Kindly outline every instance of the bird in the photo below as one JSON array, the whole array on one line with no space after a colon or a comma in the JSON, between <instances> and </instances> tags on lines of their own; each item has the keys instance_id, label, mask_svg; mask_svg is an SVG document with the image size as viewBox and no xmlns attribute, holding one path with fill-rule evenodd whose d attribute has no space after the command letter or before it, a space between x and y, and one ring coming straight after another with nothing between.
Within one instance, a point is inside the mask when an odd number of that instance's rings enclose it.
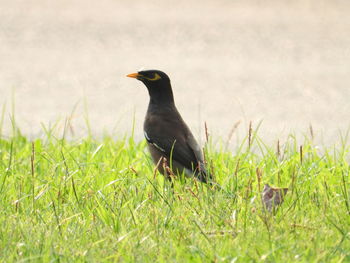
<instances>
[{"instance_id":1,"label":"bird","mask_svg":"<svg viewBox=\"0 0 350 263\"><path fill-rule=\"evenodd\" d=\"M262 199L263 207L267 209L270 212L275 211L279 205L280 206L283 203L285 195L287 194L288 190L288 188L276 188L270 187L270 185L265 183L264 188L262 194Z\"/></svg>"},{"instance_id":2,"label":"bird","mask_svg":"<svg viewBox=\"0 0 350 263\"><path fill-rule=\"evenodd\" d=\"M147 142L149 151L153 160L157 167L157 170L167 178L171 180L171 176L175 174L180 175L183 173L188 177L194 177L204 183L210 183L212 176L207 172L202 150L196 140L189 128L181 116L175 105L174 97L170 79L167 74L159 70L144 70L129 74L126 77L134 78L142 82L147 88L149 95L149 103L143 126L144 136Z\"/></svg>"}]
</instances>

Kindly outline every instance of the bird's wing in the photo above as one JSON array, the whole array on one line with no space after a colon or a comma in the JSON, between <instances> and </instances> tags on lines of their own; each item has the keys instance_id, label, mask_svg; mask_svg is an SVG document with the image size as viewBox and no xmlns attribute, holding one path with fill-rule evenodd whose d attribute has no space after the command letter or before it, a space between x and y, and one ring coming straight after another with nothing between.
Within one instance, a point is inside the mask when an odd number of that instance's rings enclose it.
<instances>
[{"instance_id":1,"label":"bird's wing","mask_svg":"<svg viewBox=\"0 0 350 263\"><path fill-rule=\"evenodd\" d=\"M197 160L198 161L203 163L204 161L204 159L202 151L199 145L196 141L193 135L191 133L187 135L187 140L186 140L188 145L191 149L195 155L195 156Z\"/></svg>"},{"instance_id":2,"label":"bird's wing","mask_svg":"<svg viewBox=\"0 0 350 263\"><path fill-rule=\"evenodd\" d=\"M159 150L166 156L169 158L172 157L172 159L176 161L182 165L187 169L194 170L198 164L198 163L202 162L203 158L199 147L193 137L189 141L187 137L164 136L157 134L157 135L149 131L149 132L144 131L144 134L147 141Z\"/></svg>"},{"instance_id":3,"label":"bird's wing","mask_svg":"<svg viewBox=\"0 0 350 263\"><path fill-rule=\"evenodd\" d=\"M206 169L205 169L203 153L199 145L196 141L195 139L191 133L190 132L187 138L187 143L195 155L197 162L199 166L199 170L205 173L206 173Z\"/></svg>"}]
</instances>

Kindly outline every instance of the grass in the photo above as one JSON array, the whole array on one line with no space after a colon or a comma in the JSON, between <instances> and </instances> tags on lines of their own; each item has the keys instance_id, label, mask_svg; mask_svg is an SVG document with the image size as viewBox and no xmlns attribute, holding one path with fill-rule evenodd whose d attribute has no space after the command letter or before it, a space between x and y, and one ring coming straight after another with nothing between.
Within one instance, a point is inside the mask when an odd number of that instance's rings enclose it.
<instances>
[{"instance_id":1,"label":"grass","mask_svg":"<svg viewBox=\"0 0 350 263\"><path fill-rule=\"evenodd\" d=\"M135 142L134 137L93 139L92 137L76 140L57 138L48 132L45 138L30 141L17 131L12 138L0 139L0 261L5 262L108 262L112 261L135 262L327 262L350 262L350 219L349 148L345 142L339 147L331 149L319 149L309 138L299 144L292 135L287 141L276 146L267 145L249 128L249 134L232 153L218 143L208 142L205 152L221 190L187 179L176 179L173 190L168 182L155 172L147 151L145 142ZM285 201L275 214L263 213L260 194L264 183L289 188Z\"/></svg>"}]
</instances>

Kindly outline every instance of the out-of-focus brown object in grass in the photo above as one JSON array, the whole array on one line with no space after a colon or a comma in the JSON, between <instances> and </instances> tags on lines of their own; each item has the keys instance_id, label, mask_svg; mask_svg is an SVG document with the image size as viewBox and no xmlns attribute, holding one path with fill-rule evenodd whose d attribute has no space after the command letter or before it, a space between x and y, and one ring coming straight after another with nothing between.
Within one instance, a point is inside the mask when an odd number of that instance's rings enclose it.
<instances>
[{"instance_id":1,"label":"out-of-focus brown object in grass","mask_svg":"<svg viewBox=\"0 0 350 263\"><path fill-rule=\"evenodd\" d=\"M271 212L275 211L278 206L282 204L284 200L284 196L285 196L288 190L288 188L273 188L268 185L270 184L265 184L262 194L262 201L264 208L270 212Z\"/></svg>"}]
</instances>

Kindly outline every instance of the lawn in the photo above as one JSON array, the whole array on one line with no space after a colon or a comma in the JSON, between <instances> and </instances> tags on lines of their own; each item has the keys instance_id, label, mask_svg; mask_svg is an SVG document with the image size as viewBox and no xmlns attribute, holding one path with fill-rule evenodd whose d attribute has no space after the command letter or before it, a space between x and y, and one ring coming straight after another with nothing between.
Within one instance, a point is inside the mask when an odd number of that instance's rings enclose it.
<instances>
[{"instance_id":1,"label":"lawn","mask_svg":"<svg viewBox=\"0 0 350 263\"><path fill-rule=\"evenodd\" d=\"M285 141L275 145L266 145L255 133L251 133L230 151L221 140L209 140L205 148L206 158L219 186L208 186L190 179L178 178L173 186L154 170L144 141L136 142L131 135L118 138L106 137L99 139L89 137L69 140L56 137L49 132L42 138L31 141L17 131L12 137L0 139L0 199L1 205L0 228L0 262L108 262L112 261L137 262L350 262L350 208L349 149L345 139L336 147L317 147L309 137L299 143L292 135ZM261 193L265 183L275 186L289 188L283 204L273 213L264 212L261 201Z\"/></svg>"}]
</instances>

